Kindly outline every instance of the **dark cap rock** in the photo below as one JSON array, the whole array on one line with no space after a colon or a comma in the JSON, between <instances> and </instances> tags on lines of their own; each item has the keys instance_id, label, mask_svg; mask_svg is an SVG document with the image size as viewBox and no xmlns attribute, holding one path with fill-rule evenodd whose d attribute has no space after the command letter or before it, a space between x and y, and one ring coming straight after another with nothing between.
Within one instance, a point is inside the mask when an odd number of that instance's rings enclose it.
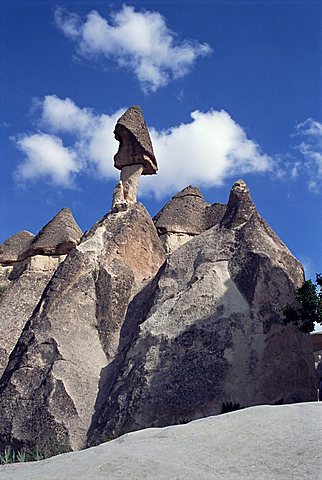
<instances>
[{"instance_id":1,"label":"dark cap rock","mask_svg":"<svg viewBox=\"0 0 322 480\"><path fill-rule=\"evenodd\" d=\"M24 255L24 257L40 254L43 255L61 255L66 254L77 245L82 235L82 231L76 222L69 208L63 208L42 228L33 240L28 251Z\"/></svg>"},{"instance_id":2,"label":"dark cap rock","mask_svg":"<svg viewBox=\"0 0 322 480\"><path fill-rule=\"evenodd\" d=\"M211 204L206 203L202 194L198 188L189 185L175 195L160 211L153 219L159 234L170 233L183 233L193 235L197 235L217 224L221 221L226 209L226 205L217 203Z\"/></svg>"},{"instance_id":3,"label":"dark cap rock","mask_svg":"<svg viewBox=\"0 0 322 480\"><path fill-rule=\"evenodd\" d=\"M131 106L118 120L114 132L115 138L120 142L119 149L114 158L114 167L121 170L123 167L138 164L143 165L143 175L155 174L158 169L157 162L154 154L151 140L147 126L143 116L142 109L138 106Z\"/></svg>"},{"instance_id":4,"label":"dark cap rock","mask_svg":"<svg viewBox=\"0 0 322 480\"><path fill-rule=\"evenodd\" d=\"M204 212L206 204L202 195L198 188L190 186L188 186L174 196L161 210L153 219L156 227L159 234L168 233L184 233L192 235L199 235L204 229L203 220L204 216Z\"/></svg>"},{"instance_id":5,"label":"dark cap rock","mask_svg":"<svg viewBox=\"0 0 322 480\"><path fill-rule=\"evenodd\" d=\"M18 261L19 257L25 253L30 247L31 242L35 238L34 234L33 234L28 231L22 231L15 234L8 238L5 242L0 245L0 264L10 264Z\"/></svg>"}]
</instances>

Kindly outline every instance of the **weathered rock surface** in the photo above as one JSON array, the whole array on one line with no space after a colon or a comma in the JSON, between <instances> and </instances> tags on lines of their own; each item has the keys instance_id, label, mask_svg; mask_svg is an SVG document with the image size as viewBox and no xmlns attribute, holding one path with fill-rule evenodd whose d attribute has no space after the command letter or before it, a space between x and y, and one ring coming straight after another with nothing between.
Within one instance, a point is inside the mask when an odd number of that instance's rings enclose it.
<instances>
[{"instance_id":1,"label":"weathered rock surface","mask_svg":"<svg viewBox=\"0 0 322 480\"><path fill-rule=\"evenodd\" d=\"M0 298L0 337L1 341L0 346L0 379L6 367L10 354L15 346L21 334L26 323L32 314L39 301L46 286L59 264L64 258L64 256L43 256L37 255L17 263L12 269L8 279L8 283L4 285L5 288Z\"/></svg>"},{"instance_id":2,"label":"weathered rock surface","mask_svg":"<svg viewBox=\"0 0 322 480\"><path fill-rule=\"evenodd\" d=\"M143 166L143 175L155 174L158 170L157 163L153 150L151 139L141 110L139 106L132 106L118 119L114 132L115 137L120 143L119 149L117 153L114 157L114 166L118 169L135 164L139 164Z\"/></svg>"},{"instance_id":3,"label":"weathered rock surface","mask_svg":"<svg viewBox=\"0 0 322 480\"><path fill-rule=\"evenodd\" d=\"M174 197L155 218L155 225L142 205L129 202L125 209L109 213L79 240L81 232L69 211L64 208L34 239L13 251L10 262L1 264L0 277L5 287L0 293L0 375L0 450L8 445L32 449L38 447L45 455L96 444L127 432L151 426L165 426L219 413L227 402L244 406L316 400L316 384L310 338L292 326L284 327L282 323L282 309L294 300L294 292L303 282L303 268L256 211L246 184L240 179L231 190L228 205L206 203L198 189L189 186ZM141 173L134 168L124 172L129 188ZM169 235L167 260L159 235ZM187 241L184 245L180 235Z\"/></svg>"},{"instance_id":4,"label":"weathered rock surface","mask_svg":"<svg viewBox=\"0 0 322 480\"><path fill-rule=\"evenodd\" d=\"M282 325L282 309L294 300L294 289L303 283L303 268L258 214L253 204L247 186L240 180L232 188L226 212L220 223L192 239L173 253L150 284L133 299L128 309L120 341L119 353L114 362L118 373L110 379L102 411L94 420L89 437L89 446L127 432L150 426L165 426L219 413L225 401L244 406L316 400L316 392L313 359L309 336L298 331L295 327Z\"/></svg>"},{"instance_id":5,"label":"weathered rock surface","mask_svg":"<svg viewBox=\"0 0 322 480\"><path fill-rule=\"evenodd\" d=\"M277 480L321 480L321 458L322 442L320 429L322 418L322 402L316 403L276 406L261 406L195 421L185 425L175 426L159 429L148 429L125 435L118 439L81 452L69 453L39 462L11 465L0 467L0 480L139 480L152 478L156 480Z\"/></svg>"},{"instance_id":6,"label":"weathered rock surface","mask_svg":"<svg viewBox=\"0 0 322 480\"><path fill-rule=\"evenodd\" d=\"M141 204L135 204L125 212L107 215L86 234L79 245L70 252L65 260L59 267L43 293L41 301L28 322L11 355L9 363L2 377L0 387L0 449L7 445L35 447L49 453L85 447L86 434L95 408L99 408L98 391L104 392L107 366L113 358L118 346L119 331L122 325L128 304L134 294L155 274L164 260L164 252L151 218Z\"/></svg>"},{"instance_id":7,"label":"weathered rock surface","mask_svg":"<svg viewBox=\"0 0 322 480\"><path fill-rule=\"evenodd\" d=\"M210 228L220 222L226 210L226 205L216 203L211 205L206 203L199 189L190 185L175 195L161 210L153 219L157 229L158 233L167 253L171 254L178 248L192 238Z\"/></svg>"},{"instance_id":8,"label":"weathered rock surface","mask_svg":"<svg viewBox=\"0 0 322 480\"><path fill-rule=\"evenodd\" d=\"M161 210L153 219L159 234L174 233L180 233L192 235L197 235L201 233L205 230L204 214L206 203L201 193L197 187L188 186L173 197Z\"/></svg>"},{"instance_id":9,"label":"weathered rock surface","mask_svg":"<svg viewBox=\"0 0 322 480\"><path fill-rule=\"evenodd\" d=\"M64 255L77 245L82 235L82 231L77 224L69 208L63 208L40 230L36 236L27 231L22 231L12 236L0 245L0 263L2 266L7 265L12 265L16 262L24 260L30 256L39 255Z\"/></svg>"},{"instance_id":10,"label":"weathered rock surface","mask_svg":"<svg viewBox=\"0 0 322 480\"><path fill-rule=\"evenodd\" d=\"M69 209L63 209L35 236L29 232L23 231L14 235L1 245L0 249L1 253L0 258L0 284L1 288L0 305L0 336L1 340L0 349L0 378L7 365L10 354L19 338L26 323L32 314L38 303L46 286L60 263L64 260L65 256L78 242L82 233Z\"/></svg>"},{"instance_id":11,"label":"weathered rock surface","mask_svg":"<svg viewBox=\"0 0 322 480\"><path fill-rule=\"evenodd\" d=\"M30 247L30 245L35 236L31 233L27 231L22 231L13 235L7 239L4 243L0 245L0 264L5 265L10 265L17 261Z\"/></svg>"},{"instance_id":12,"label":"weathered rock surface","mask_svg":"<svg viewBox=\"0 0 322 480\"><path fill-rule=\"evenodd\" d=\"M82 231L77 224L69 208L63 208L43 227L32 241L29 248L20 258L21 259L34 255L62 255L66 254L77 245L82 235Z\"/></svg>"}]
</instances>

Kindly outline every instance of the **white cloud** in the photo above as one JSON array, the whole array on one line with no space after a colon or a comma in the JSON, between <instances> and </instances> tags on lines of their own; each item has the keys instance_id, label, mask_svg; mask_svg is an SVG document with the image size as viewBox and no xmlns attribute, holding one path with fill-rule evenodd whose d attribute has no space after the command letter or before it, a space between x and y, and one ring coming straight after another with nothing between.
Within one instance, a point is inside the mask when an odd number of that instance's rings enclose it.
<instances>
[{"instance_id":1,"label":"white cloud","mask_svg":"<svg viewBox=\"0 0 322 480\"><path fill-rule=\"evenodd\" d=\"M140 189L142 195L154 195L160 198L170 193L174 193L191 183L201 186L216 186L222 184L225 179L253 172L265 172L273 169L273 161L269 156L262 154L258 145L247 137L243 129L224 111L209 110L208 112L195 111L190 114L193 121L158 132L154 127L150 128L152 141L159 166L158 175L142 178ZM70 98L62 99L55 96L46 96L40 104L41 108L41 117L39 123L46 132L22 136L17 143L18 147L26 155L18 169L17 175L24 180L43 178L50 178L53 183L65 187L71 185L77 174L84 173L106 179L118 179L119 173L113 166L113 157L117 150L118 143L114 138L113 131L117 120L126 109L121 109L110 115L103 114L97 115L91 109L79 108Z\"/></svg>"},{"instance_id":2,"label":"white cloud","mask_svg":"<svg viewBox=\"0 0 322 480\"><path fill-rule=\"evenodd\" d=\"M272 169L273 162L270 157L261 153L257 144L253 141L248 139L243 129L231 118L227 112L210 110L206 112L195 111L191 113L192 122L177 126L162 132L151 129L152 141L160 168L158 175L155 179L150 177L142 178L142 193L153 193L158 197L175 192L191 183L200 186L220 186L226 178L253 172L264 172Z\"/></svg>"},{"instance_id":3,"label":"white cloud","mask_svg":"<svg viewBox=\"0 0 322 480\"><path fill-rule=\"evenodd\" d=\"M45 127L57 132L74 132L83 131L90 128L95 118L89 109L84 108L84 109L79 108L71 99L67 98L63 100L54 95L49 95L44 97L43 103L40 100L40 104L42 111L42 115L41 124Z\"/></svg>"},{"instance_id":4,"label":"white cloud","mask_svg":"<svg viewBox=\"0 0 322 480\"><path fill-rule=\"evenodd\" d=\"M80 169L76 159L76 155L74 151L63 146L62 140L55 136L43 133L37 133L32 135L23 135L17 141L17 146L25 155L24 161L19 165L16 174L19 180L33 180L43 178L49 178L53 184L65 187L73 185L73 177Z\"/></svg>"},{"instance_id":5,"label":"white cloud","mask_svg":"<svg viewBox=\"0 0 322 480\"><path fill-rule=\"evenodd\" d=\"M144 91L154 91L161 87L166 85L172 80L186 75L190 70L198 57L202 57L212 52L211 47L206 43L199 43L198 41L186 40L181 43L176 41L176 34L169 29L163 16L159 13L145 10L140 12L129 6L124 5L120 10L111 14L110 22L104 18L96 11L91 11L83 22L78 15L69 12L59 7L55 13L56 24L67 38L77 43L78 53L86 58L112 60L120 67L124 67L133 71Z\"/></svg>"},{"instance_id":6,"label":"white cloud","mask_svg":"<svg viewBox=\"0 0 322 480\"><path fill-rule=\"evenodd\" d=\"M302 140L300 144L297 147L302 154L304 158L309 177L309 188L313 191L319 192L322 179L322 123L318 122L311 118L310 118L301 123L296 126L296 133Z\"/></svg>"},{"instance_id":7,"label":"white cloud","mask_svg":"<svg viewBox=\"0 0 322 480\"><path fill-rule=\"evenodd\" d=\"M120 109L110 116L105 114L95 115L91 109L78 107L70 98L62 99L54 95L44 96L42 101L38 99L37 104L41 111L39 126L47 133L38 133L37 138L48 138L48 132L52 135L68 135L69 147L64 147L61 139L61 148L67 154L73 153L75 163L77 166L77 172L85 172L94 174L108 178L116 178L118 174L113 167L112 159L118 148L118 143L114 138L113 131L117 120L126 109ZM40 140L38 140L38 152L41 156L41 146L44 148L43 153L44 163L47 158L46 152L47 144L45 141L40 144ZM23 150L26 155L26 162L29 158L29 151ZM52 171L52 180L56 176L54 168ZM71 182L65 181L64 186ZM47 168L51 168L51 163L49 163ZM30 137L24 136L25 141ZM59 183L58 176L55 181Z\"/></svg>"}]
</instances>

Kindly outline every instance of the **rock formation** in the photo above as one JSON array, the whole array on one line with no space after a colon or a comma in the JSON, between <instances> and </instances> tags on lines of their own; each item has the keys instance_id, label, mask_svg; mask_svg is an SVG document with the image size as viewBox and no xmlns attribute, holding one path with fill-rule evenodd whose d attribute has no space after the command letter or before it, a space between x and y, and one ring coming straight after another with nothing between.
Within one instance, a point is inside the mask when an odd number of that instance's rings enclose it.
<instances>
[{"instance_id":1,"label":"rock formation","mask_svg":"<svg viewBox=\"0 0 322 480\"><path fill-rule=\"evenodd\" d=\"M266 403L273 404L317 399L312 350L309 337L292 326L284 327L282 320L284 306L293 302L296 288L303 283L303 268L257 212L246 184L240 179L231 189L228 204L206 203L198 189L190 186L180 192L152 219L144 207L136 202L136 189L140 174L154 174L157 168L149 134L140 109L132 106L118 121L114 133L120 144L114 163L121 171L121 179L115 190L112 210L83 235L68 209L64 209L35 236L27 232L21 232L0 246L0 344L0 450L9 445L15 448L39 449L46 455L83 448L140 428L180 423L221 412L224 404L247 406Z\"/></svg>"},{"instance_id":2,"label":"rock formation","mask_svg":"<svg viewBox=\"0 0 322 480\"><path fill-rule=\"evenodd\" d=\"M0 262L2 266L11 265L19 260L22 255L29 249L31 243L35 236L31 233L27 231L21 231L7 239L4 243L0 245Z\"/></svg>"},{"instance_id":3,"label":"rock formation","mask_svg":"<svg viewBox=\"0 0 322 480\"><path fill-rule=\"evenodd\" d=\"M221 412L223 404L229 402L243 406L311 400L317 398L309 336L301 333L293 327L284 327L281 320L283 307L292 301L295 288L303 283L303 271L300 264L267 225L256 211L245 183L239 180L232 189L226 211L220 223L193 238L175 251L169 258L156 277L129 305L124 325L124 337L120 339L119 357L116 361L118 374L112 381L101 412L92 428L89 446L126 432L149 426L157 427L179 423ZM128 325L136 325L131 337L127 333Z\"/></svg>"},{"instance_id":4,"label":"rock formation","mask_svg":"<svg viewBox=\"0 0 322 480\"><path fill-rule=\"evenodd\" d=\"M201 233L219 223L226 209L226 205L217 203L211 204L207 204L198 188L190 186L188 186L174 196L161 210L153 219L162 242L167 253L170 254L179 247L195 236Z\"/></svg>"},{"instance_id":5,"label":"rock formation","mask_svg":"<svg viewBox=\"0 0 322 480\"><path fill-rule=\"evenodd\" d=\"M150 137L141 109L137 106L133 106L128 109L118 120L114 131L115 137L120 143L118 151L114 157L114 166L121 171L121 176L120 181L117 185L113 197L112 209L115 211L127 208L127 205L135 203L139 179L141 175L148 175L155 174L158 170L156 158L155 158Z\"/></svg>"},{"instance_id":6,"label":"rock formation","mask_svg":"<svg viewBox=\"0 0 322 480\"><path fill-rule=\"evenodd\" d=\"M24 253L24 257L35 255L64 255L66 254L77 245L82 235L82 231L77 224L69 208L62 208L54 218L43 227L32 241L28 250Z\"/></svg>"},{"instance_id":7,"label":"rock formation","mask_svg":"<svg viewBox=\"0 0 322 480\"><path fill-rule=\"evenodd\" d=\"M19 338L26 323L37 305L46 286L60 263L65 259L66 255L78 242L82 233L69 209L62 209L35 237L31 232L22 231L12 236L0 246L0 267L2 271L0 278L1 293L0 302L0 336L1 340L0 347L0 378L8 362L9 356Z\"/></svg>"},{"instance_id":8,"label":"rock formation","mask_svg":"<svg viewBox=\"0 0 322 480\"><path fill-rule=\"evenodd\" d=\"M142 205L134 204L125 212L111 213L104 217L84 237L79 245L71 251L48 284L37 308L26 325L11 355L0 385L0 449L7 444L19 446L24 445L31 449L37 447L47 452L84 448L86 441L86 435L94 411L95 403L99 405L98 390L104 391L106 371L117 350L119 333L129 302L138 289L155 274L165 258L164 252L151 218ZM17 405L24 406L21 415L17 415Z\"/></svg>"}]
</instances>

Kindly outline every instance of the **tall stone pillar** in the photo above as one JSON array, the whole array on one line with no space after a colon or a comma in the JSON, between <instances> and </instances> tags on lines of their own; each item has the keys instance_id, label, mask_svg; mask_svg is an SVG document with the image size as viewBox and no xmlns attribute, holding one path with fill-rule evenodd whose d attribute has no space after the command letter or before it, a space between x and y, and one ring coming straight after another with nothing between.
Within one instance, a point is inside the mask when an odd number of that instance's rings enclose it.
<instances>
[{"instance_id":1,"label":"tall stone pillar","mask_svg":"<svg viewBox=\"0 0 322 480\"><path fill-rule=\"evenodd\" d=\"M112 208L113 211L125 210L131 204L136 202L137 191L139 180L141 175L149 175L156 174L158 168L156 159L154 154L150 135L141 110L139 106L131 106L118 120L114 132L115 138L120 142L118 151L114 157L114 166L121 171L120 180L114 189Z\"/></svg>"}]
</instances>

